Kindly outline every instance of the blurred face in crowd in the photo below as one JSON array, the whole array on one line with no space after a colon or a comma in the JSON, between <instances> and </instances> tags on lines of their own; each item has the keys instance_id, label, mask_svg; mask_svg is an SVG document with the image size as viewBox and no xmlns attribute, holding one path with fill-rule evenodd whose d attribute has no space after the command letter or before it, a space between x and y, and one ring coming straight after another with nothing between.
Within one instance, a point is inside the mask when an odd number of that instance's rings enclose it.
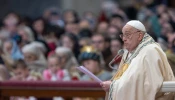
<instances>
[{"instance_id":1,"label":"blurred face in crowd","mask_svg":"<svg viewBox=\"0 0 175 100\"><path fill-rule=\"evenodd\" d=\"M75 33L73 34L77 35L79 31L79 25L76 23L67 23L65 27L66 32Z\"/></svg>"},{"instance_id":2,"label":"blurred face in crowd","mask_svg":"<svg viewBox=\"0 0 175 100\"><path fill-rule=\"evenodd\" d=\"M90 29L90 25L88 21L86 20L82 20L79 24L80 30L83 29Z\"/></svg>"},{"instance_id":3,"label":"blurred face in crowd","mask_svg":"<svg viewBox=\"0 0 175 100\"><path fill-rule=\"evenodd\" d=\"M161 34L167 36L168 33L172 33L173 31L173 30L172 26L168 23L164 23L163 25L162 23L162 27Z\"/></svg>"},{"instance_id":4,"label":"blurred face in crowd","mask_svg":"<svg viewBox=\"0 0 175 100\"><path fill-rule=\"evenodd\" d=\"M74 47L74 42L67 36L63 36L62 41L63 48L64 47L66 47L71 49L72 51Z\"/></svg>"},{"instance_id":5,"label":"blurred face in crowd","mask_svg":"<svg viewBox=\"0 0 175 100\"><path fill-rule=\"evenodd\" d=\"M104 34L108 33L107 32L108 24L107 22L101 22L100 24L99 22L97 29L97 33Z\"/></svg>"},{"instance_id":6,"label":"blurred face in crowd","mask_svg":"<svg viewBox=\"0 0 175 100\"><path fill-rule=\"evenodd\" d=\"M58 58L56 57L49 57L48 60L48 67L52 73L57 73L58 70L61 69L60 63Z\"/></svg>"},{"instance_id":7,"label":"blurred face in crowd","mask_svg":"<svg viewBox=\"0 0 175 100\"><path fill-rule=\"evenodd\" d=\"M94 74L98 73L99 69L99 63L97 61L90 59L88 60L86 60L82 62L83 66L87 68L88 70Z\"/></svg>"},{"instance_id":8,"label":"blurred face in crowd","mask_svg":"<svg viewBox=\"0 0 175 100\"><path fill-rule=\"evenodd\" d=\"M120 41L116 39L112 40L111 39L110 45L110 49L113 55L117 55L118 51L122 48L122 45Z\"/></svg>"},{"instance_id":9,"label":"blurred face in crowd","mask_svg":"<svg viewBox=\"0 0 175 100\"><path fill-rule=\"evenodd\" d=\"M73 11L69 10L71 11L66 11L63 15L64 20L66 23L70 23L74 21L75 21L75 17L73 13Z\"/></svg>"},{"instance_id":10,"label":"blurred face in crowd","mask_svg":"<svg viewBox=\"0 0 175 100\"><path fill-rule=\"evenodd\" d=\"M23 41L29 41L29 37L25 30L23 29L18 29L17 33L21 36Z\"/></svg>"},{"instance_id":11,"label":"blurred face in crowd","mask_svg":"<svg viewBox=\"0 0 175 100\"><path fill-rule=\"evenodd\" d=\"M105 41L103 36L101 35L96 35L92 36L92 46L98 50L99 51L103 51L105 48Z\"/></svg>"},{"instance_id":12,"label":"blurred face in crowd","mask_svg":"<svg viewBox=\"0 0 175 100\"><path fill-rule=\"evenodd\" d=\"M0 64L0 81L3 81L8 79L8 72L5 66Z\"/></svg>"},{"instance_id":13,"label":"blurred face in crowd","mask_svg":"<svg viewBox=\"0 0 175 100\"><path fill-rule=\"evenodd\" d=\"M4 24L9 32L14 33L12 32L16 32L17 25L19 22L19 18L15 13L11 13L7 15L4 20Z\"/></svg>"},{"instance_id":14,"label":"blurred face in crowd","mask_svg":"<svg viewBox=\"0 0 175 100\"><path fill-rule=\"evenodd\" d=\"M14 75L14 79L17 80L26 80L26 78L27 78L29 74L29 70L27 68L17 67L17 68L13 70ZM16 66L23 66L19 64L19 65Z\"/></svg>"},{"instance_id":15,"label":"blurred face in crowd","mask_svg":"<svg viewBox=\"0 0 175 100\"><path fill-rule=\"evenodd\" d=\"M24 53L24 58L27 63L30 63L37 60L38 59L37 56L33 54L28 52L29 53Z\"/></svg>"},{"instance_id":16,"label":"blurred face in crowd","mask_svg":"<svg viewBox=\"0 0 175 100\"><path fill-rule=\"evenodd\" d=\"M59 53L56 54L56 55L60 63L59 62L60 66L65 66L66 62L67 62L67 58L66 55Z\"/></svg>"},{"instance_id":17,"label":"blurred face in crowd","mask_svg":"<svg viewBox=\"0 0 175 100\"><path fill-rule=\"evenodd\" d=\"M119 18L112 18L110 22L111 27L112 26L115 26L119 28L120 29L122 29L123 25L123 21Z\"/></svg>"},{"instance_id":18,"label":"blurred face in crowd","mask_svg":"<svg viewBox=\"0 0 175 100\"><path fill-rule=\"evenodd\" d=\"M7 26L16 26L17 25L19 21L19 17L15 14L14 13L9 13L5 18L4 20L4 24Z\"/></svg>"},{"instance_id":19,"label":"blurred face in crowd","mask_svg":"<svg viewBox=\"0 0 175 100\"><path fill-rule=\"evenodd\" d=\"M160 16L159 21L160 25L165 24L163 23L168 23L170 19L170 15L169 17L168 13L162 13Z\"/></svg>"},{"instance_id":20,"label":"blurred face in crowd","mask_svg":"<svg viewBox=\"0 0 175 100\"><path fill-rule=\"evenodd\" d=\"M119 36L122 38L122 39L124 43L124 47L130 52L132 52L135 48L136 50L137 45L138 46L144 35L145 34L140 31L136 29L129 25L125 25L122 30L122 32L123 34Z\"/></svg>"},{"instance_id":21,"label":"blurred face in crowd","mask_svg":"<svg viewBox=\"0 0 175 100\"><path fill-rule=\"evenodd\" d=\"M3 45L4 52L8 52L6 53L11 54L12 53L12 49L13 45L11 41L5 41Z\"/></svg>"},{"instance_id":22,"label":"blurred face in crowd","mask_svg":"<svg viewBox=\"0 0 175 100\"><path fill-rule=\"evenodd\" d=\"M94 29L96 25L96 17L92 12L88 11L89 12L85 12L83 15L83 18L87 20L89 23L91 29Z\"/></svg>"},{"instance_id":23,"label":"blurred face in crowd","mask_svg":"<svg viewBox=\"0 0 175 100\"><path fill-rule=\"evenodd\" d=\"M33 23L33 27L36 32L40 34L42 34L42 33L44 29L44 24L43 20L37 20Z\"/></svg>"},{"instance_id":24,"label":"blurred face in crowd","mask_svg":"<svg viewBox=\"0 0 175 100\"><path fill-rule=\"evenodd\" d=\"M156 8L157 13L160 14L164 13L166 10L167 9L165 5L161 4L162 5L158 5Z\"/></svg>"},{"instance_id":25,"label":"blurred face in crowd","mask_svg":"<svg viewBox=\"0 0 175 100\"><path fill-rule=\"evenodd\" d=\"M110 26L107 31L107 34L109 35L106 35L110 38L113 38L118 36L119 35L119 31L116 27Z\"/></svg>"}]
</instances>

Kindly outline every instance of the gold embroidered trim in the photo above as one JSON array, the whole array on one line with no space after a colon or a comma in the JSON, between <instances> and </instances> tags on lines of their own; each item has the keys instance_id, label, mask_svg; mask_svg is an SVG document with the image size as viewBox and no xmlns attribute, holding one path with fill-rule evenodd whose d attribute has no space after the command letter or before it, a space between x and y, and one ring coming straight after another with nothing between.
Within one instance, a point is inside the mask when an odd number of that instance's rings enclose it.
<instances>
[{"instance_id":1,"label":"gold embroidered trim","mask_svg":"<svg viewBox=\"0 0 175 100\"><path fill-rule=\"evenodd\" d=\"M127 63L123 64L121 69L116 73L112 79L112 80L116 80L120 78L127 69L129 65L130 64L125 64Z\"/></svg>"}]
</instances>

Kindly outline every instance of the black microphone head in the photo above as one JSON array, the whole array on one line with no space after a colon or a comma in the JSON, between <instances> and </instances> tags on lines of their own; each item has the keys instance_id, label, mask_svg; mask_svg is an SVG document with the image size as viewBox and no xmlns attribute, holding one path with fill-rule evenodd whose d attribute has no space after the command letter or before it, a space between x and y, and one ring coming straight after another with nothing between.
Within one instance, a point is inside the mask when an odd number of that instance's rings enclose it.
<instances>
[{"instance_id":1,"label":"black microphone head","mask_svg":"<svg viewBox=\"0 0 175 100\"><path fill-rule=\"evenodd\" d=\"M120 49L118 52L118 55L122 56L124 53L124 49Z\"/></svg>"}]
</instances>

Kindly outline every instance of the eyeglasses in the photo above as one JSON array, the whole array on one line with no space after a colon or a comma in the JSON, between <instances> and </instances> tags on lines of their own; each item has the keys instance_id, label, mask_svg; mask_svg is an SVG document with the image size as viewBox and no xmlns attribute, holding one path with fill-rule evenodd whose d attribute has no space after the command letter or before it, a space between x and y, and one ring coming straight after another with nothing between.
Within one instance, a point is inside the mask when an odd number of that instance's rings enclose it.
<instances>
[{"instance_id":1,"label":"eyeglasses","mask_svg":"<svg viewBox=\"0 0 175 100\"><path fill-rule=\"evenodd\" d=\"M124 37L128 39L130 39L134 33L140 32L141 31L137 31L132 34L121 34L119 35L122 40Z\"/></svg>"}]
</instances>

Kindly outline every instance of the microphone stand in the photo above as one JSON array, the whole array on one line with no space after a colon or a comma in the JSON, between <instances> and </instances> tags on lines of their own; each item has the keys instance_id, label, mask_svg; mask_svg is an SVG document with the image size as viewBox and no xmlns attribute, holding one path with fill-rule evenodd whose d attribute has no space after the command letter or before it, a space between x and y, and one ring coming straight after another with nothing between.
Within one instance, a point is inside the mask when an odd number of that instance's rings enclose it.
<instances>
[{"instance_id":1,"label":"microphone stand","mask_svg":"<svg viewBox=\"0 0 175 100\"><path fill-rule=\"evenodd\" d=\"M123 55L116 55L109 64L108 64L111 69L115 69L116 71L117 68L112 67L112 63L114 63L114 61L115 61L120 57Z\"/></svg>"}]
</instances>

